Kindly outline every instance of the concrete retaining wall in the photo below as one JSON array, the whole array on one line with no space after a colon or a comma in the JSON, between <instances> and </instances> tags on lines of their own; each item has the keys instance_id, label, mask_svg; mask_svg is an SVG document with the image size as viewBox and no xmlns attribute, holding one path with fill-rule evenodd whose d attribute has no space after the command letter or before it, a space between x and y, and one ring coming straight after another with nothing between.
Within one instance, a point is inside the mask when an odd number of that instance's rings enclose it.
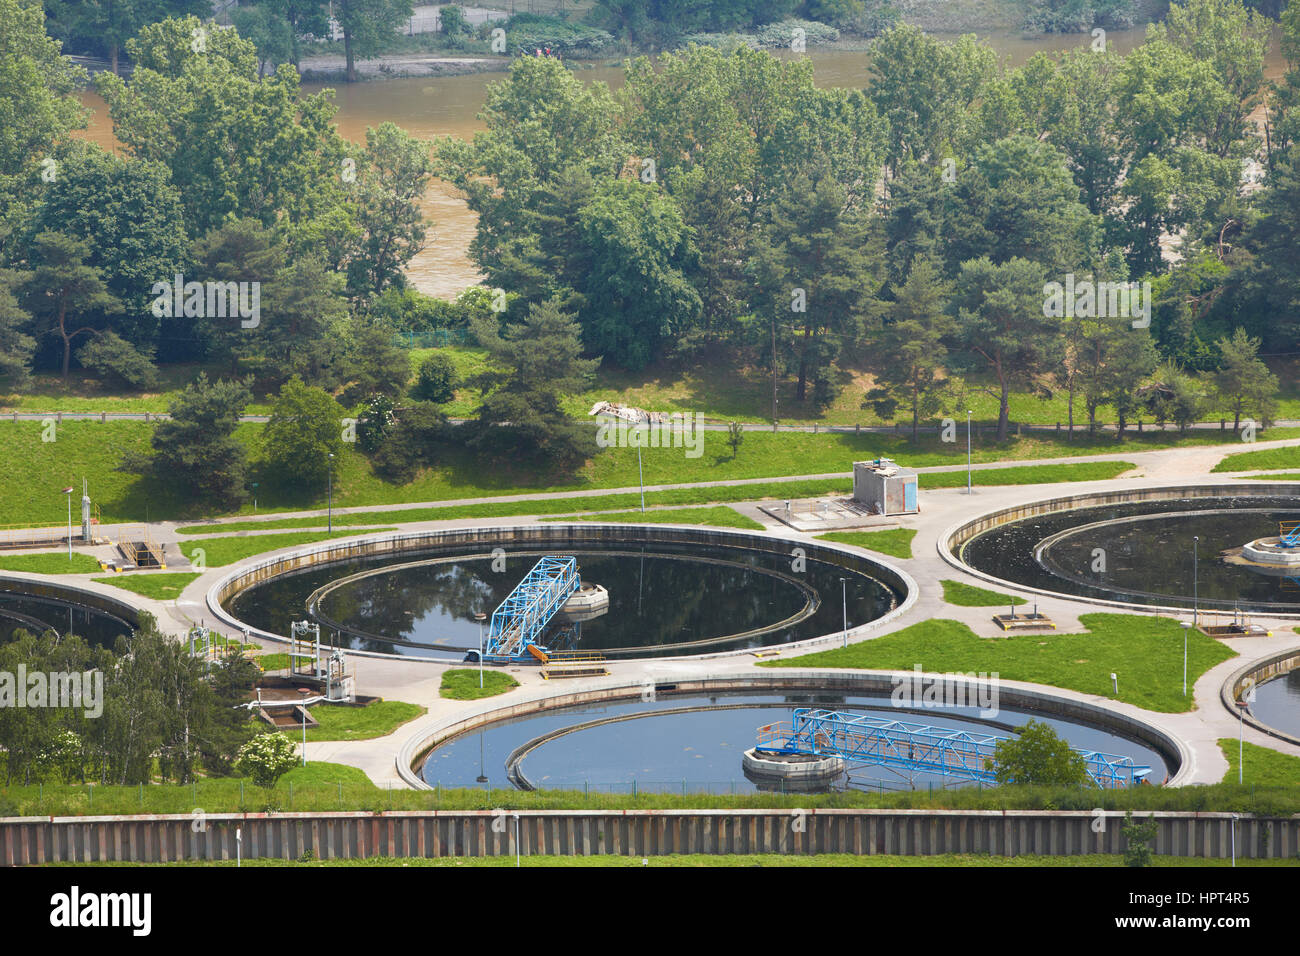
<instances>
[{"instance_id":1,"label":"concrete retaining wall","mask_svg":"<svg viewBox=\"0 0 1300 956\"><path fill-rule=\"evenodd\" d=\"M1234 673L1221 687L1221 701L1231 714L1237 715L1239 710L1236 704L1248 682L1259 684L1288 673L1300 665L1300 649L1294 648L1251 663ZM1264 723L1247 711L1242 714L1242 720L1261 732L1281 740L1300 746L1300 737L1285 732Z\"/></svg>"},{"instance_id":2,"label":"concrete retaining wall","mask_svg":"<svg viewBox=\"0 0 1300 956\"><path fill-rule=\"evenodd\" d=\"M94 591L41 579L0 575L0 592L8 592L23 595L30 595L80 605L118 618L133 627L139 627L139 612L128 603Z\"/></svg>"},{"instance_id":3,"label":"concrete retaining wall","mask_svg":"<svg viewBox=\"0 0 1300 956\"><path fill-rule=\"evenodd\" d=\"M518 844L513 811L493 811L208 815L205 832L195 832L191 815L120 817L0 818L0 865L18 865L53 862L235 860L237 828L243 858L298 859L309 851L317 858L513 856L515 852L572 856L603 854L645 856L674 853L825 853L925 855L956 853L1004 855L1070 855L1123 852L1122 813L1095 814L1088 811L950 811L825 809L813 811L737 810L518 811ZM1158 854L1223 858L1233 853L1231 813L1155 813L1159 826L1153 848ZM1290 857L1300 850L1300 817L1243 818L1236 822L1235 849L1238 857Z\"/></svg>"}]
</instances>

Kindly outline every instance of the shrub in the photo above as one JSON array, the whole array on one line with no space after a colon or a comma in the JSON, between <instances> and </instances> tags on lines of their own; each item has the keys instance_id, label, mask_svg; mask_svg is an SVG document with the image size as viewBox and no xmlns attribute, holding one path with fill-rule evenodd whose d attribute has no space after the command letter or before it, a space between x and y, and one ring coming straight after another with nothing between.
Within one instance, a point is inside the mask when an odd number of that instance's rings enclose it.
<instances>
[{"instance_id":1,"label":"shrub","mask_svg":"<svg viewBox=\"0 0 1300 956\"><path fill-rule=\"evenodd\" d=\"M158 385L158 373L154 361L154 349L142 351L112 331L102 331L84 344L77 353L77 360L85 368L107 385L142 390L152 389Z\"/></svg>"},{"instance_id":2,"label":"shrub","mask_svg":"<svg viewBox=\"0 0 1300 956\"><path fill-rule=\"evenodd\" d=\"M419 367L416 381L411 389L411 395L418 400L438 404L444 404L454 399L456 387L460 384L459 373L449 356L441 352L436 352L424 358Z\"/></svg>"},{"instance_id":3,"label":"shrub","mask_svg":"<svg viewBox=\"0 0 1300 956\"><path fill-rule=\"evenodd\" d=\"M269 789L274 787L282 775L294 767L298 761L294 744L283 734L272 732L259 735L242 746L235 764L238 771L251 777L256 785Z\"/></svg>"}]
</instances>

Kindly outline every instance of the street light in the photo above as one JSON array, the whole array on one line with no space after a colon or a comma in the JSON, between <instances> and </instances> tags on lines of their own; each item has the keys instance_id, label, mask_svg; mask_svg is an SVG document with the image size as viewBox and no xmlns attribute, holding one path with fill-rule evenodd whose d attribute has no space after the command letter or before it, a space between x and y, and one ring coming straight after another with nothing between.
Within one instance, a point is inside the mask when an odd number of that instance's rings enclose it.
<instances>
[{"instance_id":1,"label":"street light","mask_svg":"<svg viewBox=\"0 0 1300 956\"><path fill-rule=\"evenodd\" d=\"M968 426L967 430L968 444L967 454L968 474L968 486L967 491L968 495L973 493L972 488L971 461L971 411L967 410Z\"/></svg>"},{"instance_id":2,"label":"street light","mask_svg":"<svg viewBox=\"0 0 1300 956\"><path fill-rule=\"evenodd\" d=\"M67 496L68 522L68 556L70 562L72 559L72 533L71 510L71 494L74 490L72 486L63 489L63 493Z\"/></svg>"},{"instance_id":3,"label":"street light","mask_svg":"<svg viewBox=\"0 0 1300 956\"><path fill-rule=\"evenodd\" d=\"M483 689L483 622L487 616L482 612L476 612L474 616L479 625L479 663L480 689Z\"/></svg>"},{"instance_id":4,"label":"street light","mask_svg":"<svg viewBox=\"0 0 1300 956\"><path fill-rule=\"evenodd\" d=\"M1189 630L1192 626L1191 622L1182 621L1180 624L1183 629L1184 641L1183 670L1183 696L1187 697L1187 669L1188 647L1188 636Z\"/></svg>"},{"instance_id":5,"label":"street light","mask_svg":"<svg viewBox=\"0 0 1300 956\"><path fill-rule=\"evenodd\" d=\"M329 453L328 458L328 531L332 533L332 464L335 457L334 453Z\"/></svg>"},{"instance_id":6,"label":"street light","mask_svg":"<svg viewBox=\"0 0 1300 956\"><path fill-rule=\"evenodd\" d=\"M306 697L310 694L310 690L305 688L299 688L298 692L303 698L303 702L300 706L301 711L303 735L302 746L302 764L304 768L307 764L306 737L308 712L305 703Z\"/></svg>"},{"instance_id":7,"label":"street light","mask_svg":"<svg viewBox=\"0 0 1300 956\"><path fill-rule=\"evenodd\" d=\"M645 503L644 480L642 466L642 454L639 440L637 445L638 461L638 472L640 488L641 508L641 512L645 513Z\"/></svg>"},{"instance_id":8,"label":"street light","mask_svg":"<svg viewBox=\"0 0 1300 956\"><path fill-rule=\"evenodd\" d=\"M1239 709L1239 758L1238 762L1239 772L1239 785L1244 783L1244 714L1249 704L1254 702L1255 696L1255 685L1252 680L1248 687L1244 689L1242 696L1236 702Z\"/></svg>"},{"instance_id":9,"label":"street light","mask_svg":"<svg viewBox=\"0 0 1300 956\"><path fill-rule=\"evenodd\" d=\"M1193 536L1194 548L1194 613L1193 622L1194 626L1199 626L1198 605L1198 564L1199 536Z\"/></svg>"},{"instance_id":10,"label":"street light","mask_svg":"<svg viewBox=\"0 0 1300 956\"><path fill-rule=\"evenodd\" d=\"M846 598L846 578L842 577L839 579L842 586L842 603L843 625L843 646L847 649L847 621Z\"/></svg>"}]
</instances>

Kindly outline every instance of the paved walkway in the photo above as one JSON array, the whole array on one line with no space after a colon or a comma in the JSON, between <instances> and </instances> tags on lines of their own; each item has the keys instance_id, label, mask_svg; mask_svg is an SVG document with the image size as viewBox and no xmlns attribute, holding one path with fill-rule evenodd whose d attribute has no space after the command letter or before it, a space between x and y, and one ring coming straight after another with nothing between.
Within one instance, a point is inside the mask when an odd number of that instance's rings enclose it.
<instances>
[{"instance_id":1,"label":"paved walkway","mask_svg":"<svg viewBox=\"0 0 1300 956\"><path fill-rule=\"evenodd\" d=\"M1231 476L1209 474L1223 456L1241 449L1218 447L1142 452L1121 449L1114 453L1050 461L1127 460L1137 466L1123 477L1099 482L977 488L968 496L964 488L923 491L921 514L891 519L891 525L916 529L911 560L884 559L906 570L919 584L918 600L904 615L859 639L868 640L936 616L962 621L983 637L1000 634L991 621L992 608L961 608L944 603L937 582L944 578L977 582L939 557L938 543L949 527L975 514L1036 499L1089 492L1164 486L1173 481L1188 484L1225 484ZM522 687L484 702L453 702L437 696L441 675L450 665L418 660L391 660L351 655L359 691L427 706L429 713L388 736L370 741L308 743L308 759L334 761L360 767L379 785L401 785L395 766L401 745L458 714L470 715L533 696L550 696L607 682L639 681L648 675L660 682L690 676L760 673L752 656L741 654L704 660L614 662L610 677L546 684L534 668L510 668ZM1050 692L1114 708L1162 728L1186 743L1191 755L1185 780L1204 784L1221 780L1228 767L1216 741L1238 735L1239 725L1220 703L1219 690L1226 677L1248 660L1300 645L1300 636L1289 625L1270 638L1239 639L1223 642L1239 655L1202 674L1194 688L1195 709L1183 714L1157 714L1105 698L1054 688ZM179 631L199 622L215 624L204 600L211 583L234 567L208 569L173 602L138 599L135 603L156 616L165 630ZM1039 609L1056 621L1060 632L1080 632L1079 614L1099 609L1087 602L1052 596L1039 598ZM402 531L519 525L537 520L531 516L403 522ZM778 536L794 540L812 539L775 521L749 502L734 505ZM122 599L126 592L108 585L91 582L88 575L60 575L57 579ZM451 504L583 497L583 491L442 502ZM1245 727L1245 740L1299 756L1300 749ZM746 479L690 485L653 486L663 488L769 483L775 479ZM412 505L346 509L346 513L428 507L431 502ZM154 525L156 535L176 543L175 524ZM1261 449L1300 444L1300 439L1254 444ZM1046 462L1002 462L983 468ZM590 494L611 494L634 489L603 489ZM844 473L787 479L849 477Z\"/></svg>"}]
</instances>

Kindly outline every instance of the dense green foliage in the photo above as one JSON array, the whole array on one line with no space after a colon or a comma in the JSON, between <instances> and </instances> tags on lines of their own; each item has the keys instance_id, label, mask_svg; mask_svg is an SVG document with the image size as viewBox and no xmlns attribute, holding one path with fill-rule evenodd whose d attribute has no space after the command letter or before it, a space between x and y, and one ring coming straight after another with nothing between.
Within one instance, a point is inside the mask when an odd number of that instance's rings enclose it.
<instances>
[{"instance_id":1,"label":"dense green foliage","mask_svg":"<svg viewBox=\"0 0 1300 956\"><path fill-rule=\"evenodd\" d=\"M43 780L124 784L148 783L156 777L183 783L193 780L197 772L228 773L237 748L249 737L250 711L234 707L245 700L258 674L256 667L238 655L215 663L206 674L203 661L189 655L185 645L159 633L148 616L138 631L118 637L114 649L91 647L74 635L31 635L22 632L0 647L0 671L13 675L22 664L30 674L59 674L85 677L75 706L0 706L0 737L5 747L5 784L28 784Z\"/></svg>"}]
</instances>

